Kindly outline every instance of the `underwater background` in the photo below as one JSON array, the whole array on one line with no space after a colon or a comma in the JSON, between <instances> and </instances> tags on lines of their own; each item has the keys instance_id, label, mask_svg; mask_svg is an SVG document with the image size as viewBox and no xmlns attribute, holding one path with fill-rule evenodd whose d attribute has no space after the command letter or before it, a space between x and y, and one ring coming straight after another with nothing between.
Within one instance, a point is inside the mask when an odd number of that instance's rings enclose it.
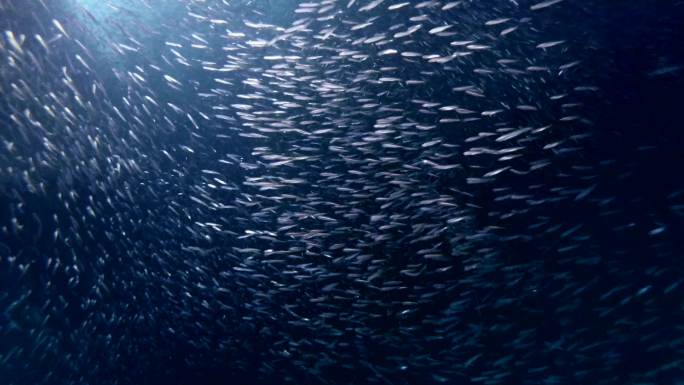
<instances>
[{"instance_id":1,"label":"underwater background","mask_svg":"<svg viewBox=\"0 0 684 385\"><path fill-rule=\"evenodd\" d=\"M540 0L311 0L0 0L0 384L667 384L684 384L684 96L684 1Z\"/></svg>"}]
</instances>

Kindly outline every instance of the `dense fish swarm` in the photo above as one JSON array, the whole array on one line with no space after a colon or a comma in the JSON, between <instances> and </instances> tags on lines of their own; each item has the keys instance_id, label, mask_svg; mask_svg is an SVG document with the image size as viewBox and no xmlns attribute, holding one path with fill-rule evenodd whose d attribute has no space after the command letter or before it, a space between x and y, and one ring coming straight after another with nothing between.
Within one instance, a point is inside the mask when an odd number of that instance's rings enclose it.
<instances>
[{"instance_id":1,"label":"dense fish swarm","mask_svg":"<svg viewBox=\"0 0 684 385\"><path fill-rule=\"evenodd\" d=\"M45 384L684 384L684 189L681 117L684 56L678 46L684 39L682 2L633 2L497 0L326 0L301 2L257 0L0 0L0 384Z\"/></svg>"}]
</instances>

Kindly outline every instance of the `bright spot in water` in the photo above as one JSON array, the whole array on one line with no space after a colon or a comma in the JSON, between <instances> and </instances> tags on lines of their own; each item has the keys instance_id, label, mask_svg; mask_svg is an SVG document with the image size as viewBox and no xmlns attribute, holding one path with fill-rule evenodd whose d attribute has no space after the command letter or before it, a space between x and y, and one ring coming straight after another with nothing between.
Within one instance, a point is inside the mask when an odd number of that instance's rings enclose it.
<instances>
[{"instance_id":1,"label":"bright spot in water","mask_svg":"<svg viewBox=\"0 0 684 385\"><path fill-rule=\"evenodd\" d=\"M64 21L67 25L72 22L78 25L80 30L85 32L85 36L80 37L82 41L91 40L94 44L88 46L96 47L105 58L116 59L120 56L112 47L113 44L125 44L129 46L135 46L138 42L144 46L152 46L156 43L162 44L151 40L153 35L150 31L163 30L163 26L171 20L177 19L183 16L183 6L184 2L176 0L67 0L65 10L67 14ZM161 35L156 35L155 39L162 39ZM135 43L131 42L130 37L134 37Z\"/></svg>"},{"instance_id":2,"label":"bright spot in water","mask_svg":"<svg viewBox=\"0 0 684 385\"><path fill-rule=\"evenodd\" d=\"M102 21L102 19L118 12L122 6L131 6L130 1L122 0L116 1L104 0L71 0L76 9L80 9L90 14L85 16L91 16Z\"/></svg>"}]
</instances>

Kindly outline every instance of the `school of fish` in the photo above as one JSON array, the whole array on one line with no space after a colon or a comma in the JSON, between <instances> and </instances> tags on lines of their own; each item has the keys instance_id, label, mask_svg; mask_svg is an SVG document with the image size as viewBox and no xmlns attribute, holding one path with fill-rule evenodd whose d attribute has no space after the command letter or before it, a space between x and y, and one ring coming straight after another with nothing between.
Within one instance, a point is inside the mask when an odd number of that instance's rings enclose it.
<instances>
[{"instance_id":1,"label":"school of fish","mask_svg":"<svg viewBox=\"0 0 684 385\"><path fill-rule=\"evenodd\" d=\"M568 32L557 19L587 11L577 0L471 0L305 0L301 2L254 0L101 0L95 9L78 0L0 0L0 382L4 384L485 384L683 384L684 374L684 225L684 184L677 176L651 199L627 187L619 191L610 186L639 186L630 166L611 148L599 121L604 93L592 56L596 51L584 35ZM642 74L652 80L681 75L676 62ZM643 145L638 153L658 153L657 146Z\"/></svg>"}]
</instances>

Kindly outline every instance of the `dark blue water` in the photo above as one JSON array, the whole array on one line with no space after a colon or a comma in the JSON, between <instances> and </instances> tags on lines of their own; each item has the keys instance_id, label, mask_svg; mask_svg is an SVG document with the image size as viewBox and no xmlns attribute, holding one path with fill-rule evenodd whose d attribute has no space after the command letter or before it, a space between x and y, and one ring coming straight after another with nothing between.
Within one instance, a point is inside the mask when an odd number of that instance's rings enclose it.
<instances>
[{"instance_id":1,"label":"dark blue water","mask_svg":"<svg viewBox=\"0 0 684 385\"><path fill-rule=\"evenodd\" d=\"M557 1L463 1L451 8L445 0L411 4L334 1L301 5L287 1L28 1L0 0L0 384L681 384L684 380L683 238L684 230L684 135L681 129L684 54L683 1ZM418 23L422 27L406 38L395 35ZM426 58L453 55L453 59L437 64ZM446 36L431 29L449 24Z\"/></svg>"}]
</instances>

